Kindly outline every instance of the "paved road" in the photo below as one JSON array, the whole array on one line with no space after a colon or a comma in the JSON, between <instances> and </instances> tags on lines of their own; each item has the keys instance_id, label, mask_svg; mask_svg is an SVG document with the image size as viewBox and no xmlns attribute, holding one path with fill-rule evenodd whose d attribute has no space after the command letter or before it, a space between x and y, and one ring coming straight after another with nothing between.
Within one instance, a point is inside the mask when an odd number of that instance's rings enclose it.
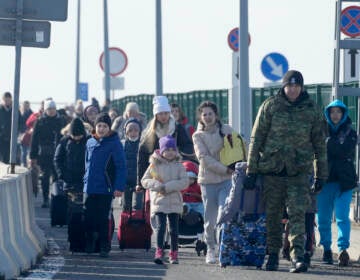
<instances>
[{"instance_id":1,"label":"paved road","mask_svg":"<svg viewBox=\"0 0 360 280\"><path fill-rule=\"evenodd\" d=\"M50 224L48 209L40 209L40 199L36 200L36 217L40 228L44 230L48 240L49 252L43 259L40 265L31 270L28 274L17 279L77 279L81 280L102 279L194 279L260 279L347 279L360 279L360 263L356 262L352 263L351 267L343 268L339 268L336 266L327 266L320 263L321 250L318 249L314 257L311 270L305 274L292 274L288 273L288 267L289 263L285 260L281 260L279 272L272 272L260 271L253 268L233 267L221 268L217 265L206 265L203 256L199 257L195 253L194 248L180 248L179 265L155 265L152 260L154 253L154 248L147 252L144 250L129 250L119 251L115 233L112 245L112 250L108 259L104 259L100 258L96 255L91 256L84 254L72 254L68 252L67 233L67 227L51 227ZM115 212L115 218L118 214L119 208Z\"/></svg>"}]
</instances>

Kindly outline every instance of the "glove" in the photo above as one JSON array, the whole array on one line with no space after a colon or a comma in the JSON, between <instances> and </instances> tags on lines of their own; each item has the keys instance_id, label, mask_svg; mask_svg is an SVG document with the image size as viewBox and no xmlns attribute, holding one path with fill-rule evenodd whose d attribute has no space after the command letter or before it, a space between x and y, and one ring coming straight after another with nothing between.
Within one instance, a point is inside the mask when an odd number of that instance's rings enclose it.
<instances>
[{"instance_id":1,"label":"glove","mask_svg":"<svg viewBox=\"0 0 360 280\"><path fill-rule=\"evenodd\" d=\"M315 178L314 181L313 185L310 188L311 195L312 194L316 194L320 193L325 183L325 181L324 180Z\"/></svg>"},{"instance_id":2,"label":"glove","mask_svg":"<svg viewBox=\"0 0 360 280\"><path fill-rule=\"evenodd\" d=\"M258 174L252 173L249 174L248 173L244 179L243 185L244 189L251 190L255 188L255 184L257 175Z\"/></svg>"}]
</instances>

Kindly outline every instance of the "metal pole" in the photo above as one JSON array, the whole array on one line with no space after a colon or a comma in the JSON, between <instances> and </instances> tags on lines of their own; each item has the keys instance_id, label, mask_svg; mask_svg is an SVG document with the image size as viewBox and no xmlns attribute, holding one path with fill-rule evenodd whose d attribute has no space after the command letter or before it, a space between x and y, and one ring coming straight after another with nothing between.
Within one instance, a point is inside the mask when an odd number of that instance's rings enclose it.
<instances>
[{"instance_id":1,"label":"metal pole","mask_svg":"<svg viewBox=\"0 0 360 280\"><path fill-rule=\"evenodd\" d=\"M239 132L244 136L245 140L249 143L250 139L252 119L252 108L249 84L249 63L248 40L248 0L240 0L240 15L239 38L239 83L240 105L239 107L240 111L240 125Z\"/></svg>"},{"instance_id":2,"label":"metal pole","mask_svg":"<svg viewBox=\"0 0 360 280\"><path fill-rule=\"evenodd\" d=\"M16 38L15 53L16 51L15 58L15 70L14 89L14 93L12 107L12 115L11 138L10 157L10 161L11 169L10 170L11 174L15 174L15 169L17 150L17 138L18 130L19 108L19 95L20 81L21 59L22 33L22 27L23 5L23 0L17 0L17 5L16 28Z\"/></svg>"},{"instance_id":3,"label":"metal pole","mask_svg":"<svg viewBox=\"0 0 360 280\"><path fill-rule=\"evenodd\" d=\"M334 37L335 41L334 55L334 59L333 64L334 62L333 75L332 96L332 100L334 100L338 98L339 79L340 67L340 21L341 5L341 1L339 0L336 3L335 27Z\"/></svg>"},{"instance_id":4,"label":"metal pole","mask_svg":"<svg viewBox=\"0 0 360 280\"><path fill-rule=\"evenodd\" d=\"M161 0L156 0L156 95L163 95L163 86L162 67L162 30L161 9Z\"/></svg>"},{"instance_id":5,"label":"metal pole","mask_svg":"<svg viewBox=\"0 0 360 280\"><path fill-rule=\"evenodd\" d=\"M75 104L78 99L79 99L80 95L79 88L79 81L80 61L80 33L81 13L81 0L78 0L77 15L77 25L76 50L76 69L75 88Z\"/></svg>"},{"instance_id":6,"label":"metal pole","mask_svg":"<svg viewBox=\"0 0 360 280\"><path fill-rule=\"evenodd\" d=\"M105 100L110 98L110 66L109 61L110 63L109 55L109 51L108 24L108 15L107 0L104 0L104 46L105 66Z\"/></svg>"}]
</instances>

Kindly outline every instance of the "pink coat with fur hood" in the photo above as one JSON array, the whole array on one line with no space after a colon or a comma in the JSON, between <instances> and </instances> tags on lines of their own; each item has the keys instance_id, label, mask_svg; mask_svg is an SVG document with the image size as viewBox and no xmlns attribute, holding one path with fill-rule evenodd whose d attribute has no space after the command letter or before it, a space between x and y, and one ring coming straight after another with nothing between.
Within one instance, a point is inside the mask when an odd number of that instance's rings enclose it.
<instances>
[{"instance_id":1,"label":"pink coat with fur hood","mask_svg":"<svg viewBox=\"0 0 360 280\"><path fill-rule=\"evenodd\" d=\"M174 161L169 161L159 155L159 150L156 150L151 156L149 160L150 164L142 178L141 182L143 187L150 190L151 210L151 215L157 212L167 213L165 214L174 213L182 213L183 209L183 202L182 195L180 191L184 189L188 186L188 178L185 169L179 160L181 159L179 155ZM161 186L165 186L165 194L160 194Z\"/></svg>"}]
</instances>

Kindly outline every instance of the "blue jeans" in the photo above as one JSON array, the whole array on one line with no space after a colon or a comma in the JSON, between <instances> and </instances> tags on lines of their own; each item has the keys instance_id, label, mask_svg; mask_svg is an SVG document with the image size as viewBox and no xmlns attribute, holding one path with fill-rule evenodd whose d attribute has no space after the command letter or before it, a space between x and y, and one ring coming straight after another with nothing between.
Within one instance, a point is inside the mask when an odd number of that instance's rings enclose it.
<instances>
[{"instance_id":1,"label":"blue jeans","mask_svg":"<svg viewBox=\"0 0 360 280\"><path fill-rule=\"evenodd\" d=\"M231 180L227 180L216 184L201 184L201 188L202 196L204 207L204 225L205 241L210 249L214 249L216 242L215 238L216 236L216 232L215 230L217 219L221 209L224 205L226 199L230 192L231 186Z\"/></svg>"},{"instance_id":2,"label":"blue jeans","mask_svg":"<svg viewBox=\"0 0 360 280\"><path fill-rule=\"evenodd\" d=\"M340 193L340 185L337 183L327 183L317 197L317 204L318 210L317 217L317 221L320 234L320 244L324 246L324 250L331 250L332 237L331 228L333 213L335 210L335 215L338 233L337 245L340 252L341 251L347 249L350 243L350 232L351 226L349 217L350 209L350 205L352 198L352 190Z\"/></svg>"}]
</instances>

